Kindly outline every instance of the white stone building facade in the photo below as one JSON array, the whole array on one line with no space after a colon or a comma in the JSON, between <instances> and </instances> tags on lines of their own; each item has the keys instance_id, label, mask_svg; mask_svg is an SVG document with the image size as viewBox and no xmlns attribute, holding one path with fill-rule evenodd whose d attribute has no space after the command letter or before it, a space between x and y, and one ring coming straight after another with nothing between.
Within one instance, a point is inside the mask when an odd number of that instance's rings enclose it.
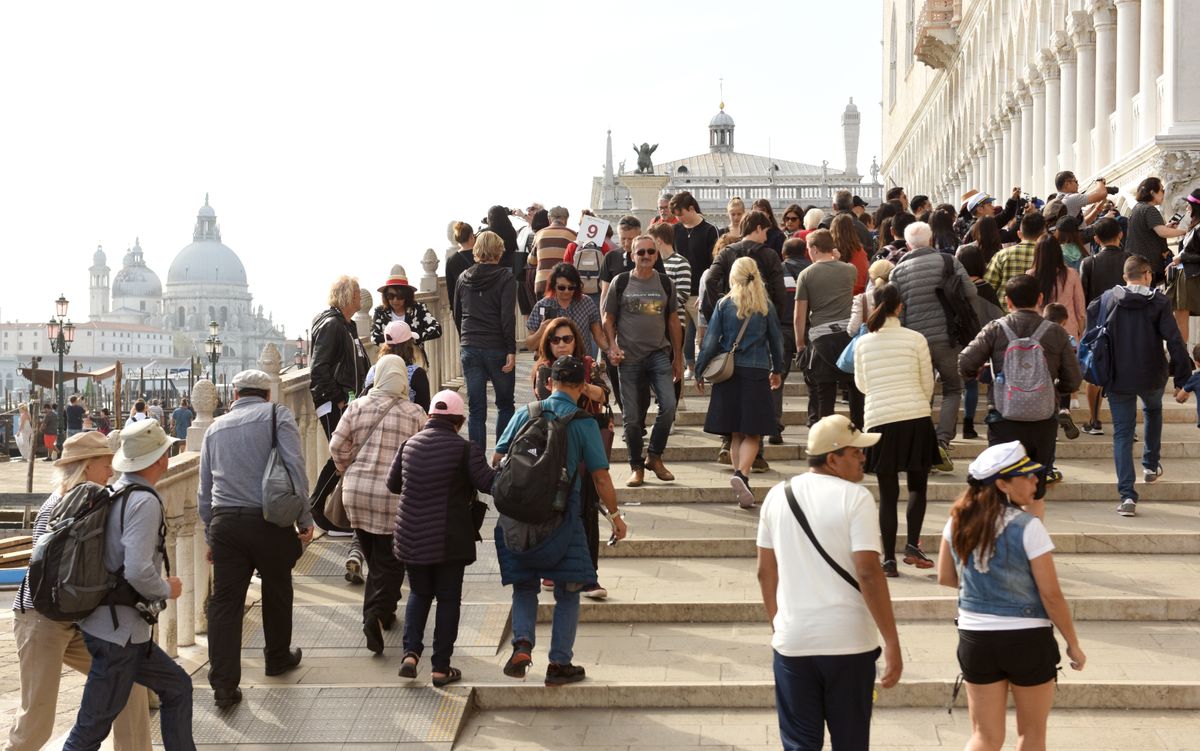
<instances>
[{"instance_id":1,"label":"white stone building facade","mask_svg":"<svg viewBox=\"0 0 1200 751\"><path fill-rule=\"evenodd\" d=\"M1071 169L1085 186L1093 177L1105 177L1131 205L1136 184L1152 174L1165 180L1169 205L1196 186L1200 173L1200 74L1187 68L1187 45L1200 30L1200 0L883 0L883 170L885 185L904 185L909 196L923 192L939 200L956 199L971 188L1005 196L1016 186L1043 198L1054 189L1054 174Z\"/></svg>"}]
</instances>

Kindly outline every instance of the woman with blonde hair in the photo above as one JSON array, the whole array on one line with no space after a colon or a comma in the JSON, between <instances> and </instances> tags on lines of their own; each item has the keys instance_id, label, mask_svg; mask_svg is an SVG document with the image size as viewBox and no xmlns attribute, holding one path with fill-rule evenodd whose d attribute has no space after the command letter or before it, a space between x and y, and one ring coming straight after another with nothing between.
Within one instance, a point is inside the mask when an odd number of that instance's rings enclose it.
<instances>
[{"instance_id":1,"label":"woman with blonde hair","mask_svg":"<svg viewBox=\"0 0 1200 751\"><path fill-rule=\"evenodd\" d=\"M781 387L783 366L783 336L777 312L769 301L758 264L751 257L741 257L734 262L729 276L730 292L715 305L697 362L697 387L703 391L702 373L715 356L724 352L732 353L735 366L732 378L713 385L712 398L705 422L704 432L731 436L731 461L735 468L731 484L740 508L752 508L755 502L748 479L763 436L771 434L777 425L770 390Z\"/></svg>"},{"instance_id":2,"label":"woman with blonde hair","mask_svg":"<svg viewBox=\"0 0 1200 751\"><path fill-rule=\"evenodd\" d=\"M16 441L22 461L33 461L33 426L31 414L28 404L20 403L18 414L18 424L16 432Z\"/></svg>"},{"instance_id":3,"label":"woman with blonde hair","mask_svg":"<svg viewBox=\"0 0 1200 751\"><path fill-rule=\"evenodd\" d=\"M875 306L875 299L878 289L888 283L891 271L895 268L895 264L885 259L880 259L871 264L868 270L869 283L863 293L855 296L852 301L851 316L847 329L852 335L858 332L861 326L866 323Z\"/></svg>"},{"instance_id":4,"label":"woman with blonde hair","mask_svg":"<svg viewBox=\"0 0 1200 751\"><path fill-rule=\"evenodd\" d=\"M20 707L11 725L6 751L35 751L48 742L53 732L63 664L87 676L92 660L81 631L72 623L51 620L35 611L27 574L13 603L13 630L17 651L21 690ZM46 532L55 507L72 489L87 483L104 486L111 477L114 451L103 434L93 431L74 435L65 441L61 457L55 464L54 491L40 508L33 526L33 543ZM119 751L140 751L151 747L148 694L146 687L135 683L124 708L112 724L114 747Z\"/></svg>"},{"instance_id":5,"label":"woman with blonde hair","mask_svg":"<svg viewBox=\"0 0 1200 751\"><path fill-rule=\"evenodd\" d=\"M410 399L407 365L399 356L386 354L376 362L374 385L367 394L349 404L330 441L331 458L342 476L344 507L368 567L364 592L363 627L368 649L380 655L384 648L382 631L392 628L404 576L404 567L393 555L392 544L396 499L386 486L388 471L401 444L423 428L427 412Z\"/></svg>"},{"instance_id":6,"label":"woman with blonde hair","mask_svg":"<svg viewBox=\"0 0 1200 751\"><path fill-rule=\"evenodd\" d=\"M727 203L726 214L730 224L719 232L720 237L729 234L738 235L740 231L741 222L747 212L743 199L737 196L733 196Z\"/></svg>"}]
</instances>

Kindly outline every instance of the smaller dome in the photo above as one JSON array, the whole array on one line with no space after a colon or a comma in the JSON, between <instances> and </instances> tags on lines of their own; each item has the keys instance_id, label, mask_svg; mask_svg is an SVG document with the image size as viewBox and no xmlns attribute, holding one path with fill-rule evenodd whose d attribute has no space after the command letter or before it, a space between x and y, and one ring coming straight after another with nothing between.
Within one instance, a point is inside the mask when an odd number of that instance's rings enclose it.
<instances>
[{"instance_id":1,"label":"smaller dome","mask_svg":"<svg viewBox=\"0 0 1200 751\"><path fill-rule=\"evenodd\" d=\"M155 272L144 265L131 265L123 268L116 274L112 286L112 295L114 299L127 298L162 298L162 286L159 278Z\"/></svg>"},{"instance_id":2,"label":"smaller dome","mask_svg":"<svg viewBox=\"0 0 1200 751\"><path fill-rule=\"evenodd\" d=\"M106 265L106 255L103 250L99 244L93 256L93 266L102 267Z\"/></svg>"},{"instance_id":3,"label":"smaller dome","mask_svg":"<svg viewBox=\"0 0 1200 751\"><path fill-rule=\"evenodd\" d=\"M215 212L209 204L209 196L206 192L204 205L199 209L198 216L203 217L210 217L215 218Z\"/></svg>"},{"instance_id":4,"label":"smaller dome","mask_svg":"<svg viewBox=\"0 0 1200 751\"><path fill-rule=\"evenodd\" d=\"M859 111L857 107L853 102L853 98L851 97L847 106L844 111L847 113L856 113Z\"/></svg>"},{"instance_id":5,"label":"smaller dome","mask_svg":"<svg viewBox=\"0 0 1200 751\"><path fill-rule=\"evenodd\" d=\"M722 109L710 120L709 127L712 128L731 128L735 125L733 118Z\"/></svg>"}]
</instances>

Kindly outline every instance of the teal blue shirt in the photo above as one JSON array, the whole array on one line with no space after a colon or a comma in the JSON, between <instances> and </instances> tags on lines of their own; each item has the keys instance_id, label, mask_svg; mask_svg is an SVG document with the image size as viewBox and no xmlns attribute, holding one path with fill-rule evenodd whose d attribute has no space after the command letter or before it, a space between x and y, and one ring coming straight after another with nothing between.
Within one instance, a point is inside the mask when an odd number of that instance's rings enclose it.
<instances>
[{"instance_id":1,"label":"teal blue shirt","mask_svg":"<svg viewBox=\"0 0 1200 751\"><path fill-rule=\"evenodd\" d=\"M577 419L569 425L567 445L567 468L576 467L582 464L588 472L609 468L609 464L604 448L597 421L593 419ZM520 429L529 420L529 411L527 405L518 409L500 437L495 449L497 453L506 454L511 443ZM548 399L542 400L543 410L560 417L579 411L578 407L569 396L556 390ZM575 472L573 490L578 492L580 485L579 472Z\"/></svg>"}]
</instances>

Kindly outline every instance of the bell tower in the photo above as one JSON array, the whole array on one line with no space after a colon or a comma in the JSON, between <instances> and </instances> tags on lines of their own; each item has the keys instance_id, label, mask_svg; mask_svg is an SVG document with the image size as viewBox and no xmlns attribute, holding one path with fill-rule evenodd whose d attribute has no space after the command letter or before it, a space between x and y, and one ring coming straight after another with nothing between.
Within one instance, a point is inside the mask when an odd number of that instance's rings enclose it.
<instances>
[{"instance_id":1,"label":"bell tower","mask_svg":"<svg viewBox=\"0 0 1200 751\"><path fill-rule=\"evenodd\" d=\"M89 290L89 318L94 321L98 320L110 312L110 288L109 269L106 263L106 255L99 244L93 256L93 264L89 270L90 277Z\"/></svg>"}]
</instances>

